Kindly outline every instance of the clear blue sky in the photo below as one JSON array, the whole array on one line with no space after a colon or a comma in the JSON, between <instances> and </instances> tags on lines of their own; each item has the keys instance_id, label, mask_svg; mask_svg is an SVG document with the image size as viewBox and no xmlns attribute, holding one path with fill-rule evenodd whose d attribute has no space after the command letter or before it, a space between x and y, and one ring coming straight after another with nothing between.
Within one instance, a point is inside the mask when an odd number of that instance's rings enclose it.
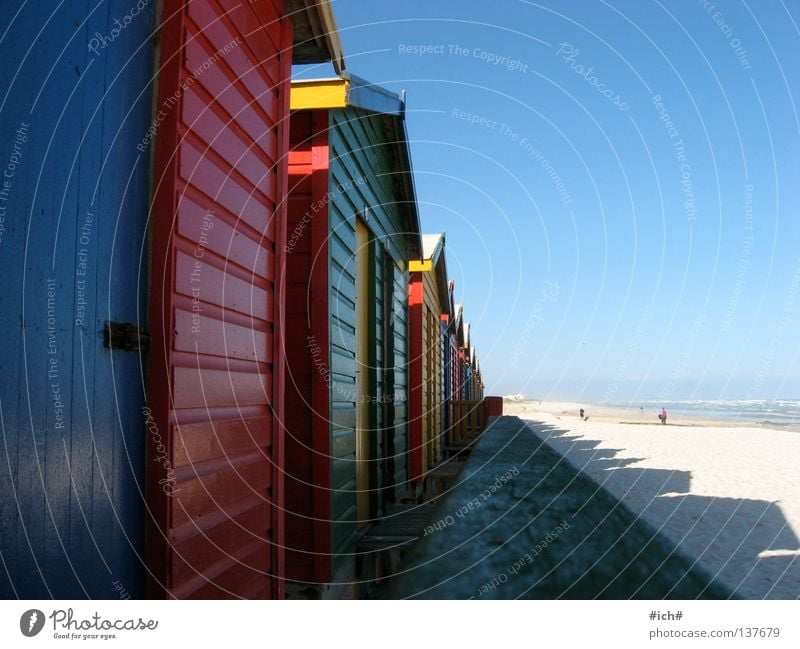
<instances>
[{"instance_id":1,"label":"clear blue sky","mask_svg":"<svg viewBox=\"0 0 800 649\"><path fill-rule=\"evenodd\" d=\"M633 398L800 398L800 217L798 211L800 140L798 51L800 6L786 1L611 0L477 1L449 2L333 0L349 72L395 90L407 90L408 124L424 231L447 231L449 269L473 329L489 393L618 401Z\"/></svg>"}]
</instances>

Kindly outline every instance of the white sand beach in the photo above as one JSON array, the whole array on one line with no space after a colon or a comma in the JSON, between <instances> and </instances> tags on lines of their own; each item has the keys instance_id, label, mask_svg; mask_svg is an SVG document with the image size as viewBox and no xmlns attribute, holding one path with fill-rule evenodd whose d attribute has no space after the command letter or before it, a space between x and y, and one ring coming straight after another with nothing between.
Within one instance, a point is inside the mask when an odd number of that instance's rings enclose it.
<instances>
[{"instance_id":1,"label":"white sand beach","mask_svg":"<svg viewBox=\"0 0 800 649\"><path fill-rule=\"evenodd\" d=\"M546 442L559 453L698 560L700 565L748 599L800 599L800 434L763 427L678 421L666 427L656 423L619 423L619 413L593 411L589 421L582 421L577 415L580 404L525 402L505 404L505 414L542 422L553 428L546 431Z\"/></svg>"}]
</instances>

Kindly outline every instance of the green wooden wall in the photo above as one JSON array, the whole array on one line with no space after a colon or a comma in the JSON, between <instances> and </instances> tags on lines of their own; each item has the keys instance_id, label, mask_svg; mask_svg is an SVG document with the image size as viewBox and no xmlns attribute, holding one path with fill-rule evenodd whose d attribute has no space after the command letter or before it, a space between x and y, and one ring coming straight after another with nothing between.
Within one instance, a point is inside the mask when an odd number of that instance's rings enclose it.
<instances>
[{"instance_id":1,"label":"green wooden wall","mask_svg":"<svg viewBox=\"0 0 800 649\"><path fill-rule=\"evenodd\" d=\"M407 317L408 255L405 234L394 181L391 147L386 146L383 116L352 108L330 111L330 292L332 483L333 575L355 550L357 533L355 479L355 440L356 402L355 369L355 225L357 216L363 219L371 233L369 261L372 279L369 298L374 327L370 335L370 370L371 486L376 489L373 516L379 515L386 504L399 498L405 490L407 479L407 357L408 322Z\"/></svg>"}]
</instances>

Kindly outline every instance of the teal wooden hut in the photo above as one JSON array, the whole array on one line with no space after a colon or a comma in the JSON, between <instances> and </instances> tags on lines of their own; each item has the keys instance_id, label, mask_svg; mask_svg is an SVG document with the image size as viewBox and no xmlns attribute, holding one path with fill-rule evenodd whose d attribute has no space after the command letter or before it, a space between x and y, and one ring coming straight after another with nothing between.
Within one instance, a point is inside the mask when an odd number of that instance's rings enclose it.
<instances>
[{"instance_id":1,"label":"teal wooden hut","mask_svg":"<svg viewBox=\"0 0 800 649\"><path fill-rule=\"evenodd\" d=\"M348 75L340 78L292 83L288 224L285 277L287 286L286 391L286 543L287 579L306 584L346 583L354 577L359 531L401 498L408 486L408 405L408 260L421 257L421 237L405 127L403 97Z\"/></svg>"}]
</instances>

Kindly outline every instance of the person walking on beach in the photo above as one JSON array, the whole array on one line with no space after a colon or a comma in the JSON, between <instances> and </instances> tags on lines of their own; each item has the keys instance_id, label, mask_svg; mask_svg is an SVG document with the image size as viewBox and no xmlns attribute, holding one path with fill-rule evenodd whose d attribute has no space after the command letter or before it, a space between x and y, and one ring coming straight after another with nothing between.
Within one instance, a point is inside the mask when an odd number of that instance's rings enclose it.
<instances>
[{"instance_id":1,"label":"person walking on beach","mask_svg":"<svg viewBox=\"0 0 800 649\"><path fill-rule=\"evenodd\" d=\"M580 417L583 421L585 417L584 418L585 411L582 407L579 412Z\"/></svg>"},{"instance_id":2,"label":"person walking on beach","mask_svg":"<svg viewBox=\"0 0 800 649\"><path fill-rule=\"evenodd\" d=\"M659 418L662 424L662 425L666 425L667 421L667 414L666 410L662 406L662 410L660 414L659 413Z\"/></svg>"}]
</instances>

